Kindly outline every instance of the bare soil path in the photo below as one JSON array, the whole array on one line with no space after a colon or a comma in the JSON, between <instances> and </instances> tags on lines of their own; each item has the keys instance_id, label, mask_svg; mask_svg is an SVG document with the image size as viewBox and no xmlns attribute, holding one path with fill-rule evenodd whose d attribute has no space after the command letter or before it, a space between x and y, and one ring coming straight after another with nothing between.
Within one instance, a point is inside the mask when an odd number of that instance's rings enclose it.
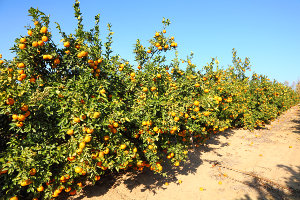
<instances>
[{"instance_id":1,"label":"bare soil path","mask_svg":"<svg viewBox=\"0 0 300 200\"><path fill-rule=\"evenodd\" d=\"M161 200L168 199L177 200L181 199L200 200L237 200L260 199L290 199L295 200L300 199L300 106L298 105L288 110L264 129L256 130L252 132L247 130L231 130L212 136L205 146L197 148L190 153L188 162L182 166L176 168L170 167L168 170L169 176L165 178L159 175L155 175L149 171L137 174L135 173L128 173L115 176L104 177L96 186L86 186L81 193L74 197L68 198L75 200L94 200L99 199L108 200L121 199L131 200L142 199L152 200L157 199ZM168 185L164 184L168 181Z\"/></svg>"}]
</instances>

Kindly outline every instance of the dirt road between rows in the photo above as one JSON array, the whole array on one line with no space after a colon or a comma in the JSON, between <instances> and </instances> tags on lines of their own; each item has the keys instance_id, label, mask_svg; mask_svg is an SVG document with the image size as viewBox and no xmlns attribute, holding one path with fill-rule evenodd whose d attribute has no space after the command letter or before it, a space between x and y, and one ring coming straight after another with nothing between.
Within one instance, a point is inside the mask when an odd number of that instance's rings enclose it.
<instances>
[{"instance_id":1,"label":"dirt road between rows","mask_svg":"<svg viewBox=\"0 0 300 200\"><path fill-rule=\"evenodd\" d=\"M189 154L189 161L180 167L170 167L168 170L169 176L165 178L159 175L155 175L151 172L147 171L140 173L129 173L105 177L95 186L86 186L81 193L74 197L68 198L71 200L113 200L117 199L132 200L153 200L157 199L162 200L179 200L183 199L196 200L238 200L261 199L300 199L300 104L288 110L264 129L252 131L246 130L230 130L211 137L207 144L193 150Z\"/></svg>"}]
</instances>

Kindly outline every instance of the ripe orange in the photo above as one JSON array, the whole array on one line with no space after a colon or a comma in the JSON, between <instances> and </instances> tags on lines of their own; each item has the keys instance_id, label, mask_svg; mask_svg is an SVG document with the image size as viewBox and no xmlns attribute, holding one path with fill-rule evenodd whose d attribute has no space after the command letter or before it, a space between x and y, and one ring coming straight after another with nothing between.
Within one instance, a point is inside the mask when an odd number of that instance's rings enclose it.
<instances>
[{"instance_id":1,"label":"ripe orange","mask_svg":"<svg viewBox=\"0 0 300 200\"><path fill-rule=\"evenodd\" d=\"M17 114L13 114L12 117L13 120L17 120L18 119L18 115Z\"/></svg>"},{"instance_id":2,"label":"ripe orange","mask_svg":"<svg viewBox=\"0 0 300 200\"><path fill-rule=\"evenodd\" d=\"M159 130L159 128L158 127L154 127L153 130L154 132L158 132Z\"/></svg>"},{"instance_id":3,"label":"ripe orange","mask_svg":"<svg viewBox=\"0 0 300 200\"><path fill-rule=\"evenodd\" d=\"M36 20L34 23L35 26L39 24L38 20L37 22Z\"/></svg>"},{"instance_id":4,"label":"ripe orange","mask_svg":"<svg viewBox=\"0 0 300 200\"><path fill-rule=\"evenodd\" d=\"M161 78L161 74L157 74L157 78Z\"/></svg>"},{"instance_id":5,"label":"ripe orange","mask_svg":"<svg viewBox=\"0 0 300 200\"><path fill-rule=\"evenodd\" d=\"M93 115L94 118L99 118L101 114L99 113L101 112L95 112Z\"/></svg>"},{"instance_id":6,"label":"ripe orange","mask_svg":"<svg viewBox=\"0 0 300 200\"><path fill-rule=\"evenodd\" d=\"M15 103L14 99L10 98L9 97L6 101L7 104L9 105L13 105Z\"/></svg>"},{"instance_id":7,"label":"ripe orange","mask_svg":"<svg viewBox=\"0 0 300 200\"><path fill-rule=\"evenodd\" d=\"M108 141L110 137L107 135L105 137L104 135L104 140L107 141Z\"/></svg>"},{"instance_id":8,"label":"ripe orange","mask_svg":"<svg viewBox=\"0 0 300 200\"><path fill-rule=\"evenodd\" d=\"M0 64L3 64L5 62L2 60L0 60Z\"/></svg>"},{"instance_id":9,"label":"ripe orange","mask_svg":"<svg viewBox=\"0 0 300 200\"><path fill-rule=\"evenodd\" d=\"M205 89L204 92L207 93L209 92L209 89Z\"/></svg>"},{"instance_id":10,"label":"ripe orange","mask_svg":"<svg viewBox=\"0 0 300 200\"><path fill-rule=\"evenodd\" d=\"M174 117L174 121L178 122L180 118L178 117Z\"/></svg>"},{"instance_id":11,"label":"ripe orange","mask_svg":"<svg viewBox=\"0 0 300 200\"><path fill-rule=\"evenodd\" d=\"M117 122L114 122L113 125L113 127L117 128L119 125Z\"/></svg>"},{"instance_id":12,"label":"ripe orange","mask_svg":"<svg viewBox=\"0 0 300 200\"><path fill-rule=\"evenodd\" d=\"M55 66L56 65L60 64L60 59L58 58L57 57L54 61Z\"/></svg>"},{"instance_id":13,"label":"ripe orange","mask_svg":"<svg viewBox=\"0 0 300 200\"><path fill-rule=\"evenodd\" d=\"M24 63L19 63L18 66L20 68L24 68L25 67Z\"/></svg>"},{"instance_id":14,"label":"ripe orange","mask_svg":"<svg viewBox=\"0 0 300 200\"><path fill-rule=\"evenodd\" d=\"M135 77L135 73L133 71L130 75L132 78Z\"/></svg>"},{"instance_id":15,"label":"ripe orange","mask_svg":"<svg viewBox=\"0 0 300 200\"><path fill-rule=\"evenodd\" d=\"M94 129L87 128L87 132L88 134L92 134L94 131Z\"/></svg>"},{"instance_id":16,"label":"ripe orange","mask_svg":"<svg viewBox=\"0 0 300 200\"><path fill-rule=\"evenodd\" d=\"M21 38L20 41L21 43L25 43L26 42L26 38Z\"/></svg>"},{"instance_id":17,"label":"ripe orange","mask_svg":"<svg viewBox=\"0 0 300 200\"><path fill-rule=\"evenodd\" d=\"M73 120L73 122L77 123L81 123L79 122L81 121L79 117L75 117Z\"/></svg>"},{"instance_id":18,"label":"ripe orange","mask_svg":"<svg viewBox=\"0 0 300 200\"><path fill-rule=\"evenodd\" d=\"M28 105L23 105L20 109L25 112L26 111L28 110Z\"/></svg>"},{"instance_id":19,"label":"ripe orange","mask_svg":"<svg viewBox=\"0 0 300 200\"><path fill-rule=\"evenodd\" d=\"M96 181L100 180L100 176L96 175L98 176L95 176L95 181Z\"/></svg>"},{"instance_id":20,"label":"ripe orange","mask_svg":"<svg viewBox=\"0 0 300 200\"><path fill-rule=\"evenodd\" d=\"M26 48L26 45L24 44L19 44L19 48L23 50L24 49Z\"/></svg>"},{"instance_id":21,"label":"ripe orange","mask_svg":"<svg viewBox=\"0 0 300 200\"><path fill-rule=\"evenodd\" d=\"M64 42L64 47L69 47L70 46L70 42L68 41L66 42Z\"/></svg>"},{"instance_id":22,"label":"ripe orange","mask_svg":"<svg viewBox=\"0 0 300 200\"><path fill-rule=\"evenodd\" d=\"M44 187L42 185L38 187L37 190L39 192L40 192L44 191Z\"/></svg>"},{"instance_id":23,"label":"ripe orange","mask_svg":"<svg viewBox=\"0 0 300 200\"><path fill-rule=\"evenodd\" d=\"M81 149L85 148L85 144L86 146L85 142L80 142L79 147Z\"/></svg>"},{"instance_id":24,"label":"ripe orange","mask_svg":"<svg viewBox=\"0 0 300 200\"><path fill-rule=\"evenodd\" d=\"M158 37L159 35L158 31L157 33L156 31L155 36Z\"/></svg>"},{"instance_id":25,"label":"ripe orange","mask_svg":"<svg viewBox=\"0 0 300 200\"><path fill-rule=\"evenodd\" d=\"M125 149L126 147L126 145L125 144L121 144L120 147L121 149Z\"/></svg>"},{"instance_id":26,"label":"ripe orange","mask_svg":"<svg viewBox=\"0 0 300 200\"><path fill-rule=\"evenodd\" d=\"M38 45L41 46L45 45L44 44L44 43L41 39L39 42L38 40Z\"/></svg>"},{"instance_id":27,"label":"ripe orange","mask_svg":"<svg viewBox=\"0 0 300 200\"><path fill-rule=\"evenodd\" d=\"M153 149L153 145L148 145L148 147L150 150Z\"/></svg>"},{"instance_id":28,"label":"ripe orange","mask_svg":"<svg viewBox=\"0 0 300 200\"><path fill-rule=\"evenodd\" d=\"M48 41L48 37L47 36L43 36L42 39L43 42L47 42Z\"/></svg>"},{"instance_id":29,"label":"ripe orange","mask_svg":"<svg viewBox=\"0 0 300 200\"><path fill-rule=\"evenodd\" d=\"M40 32L45 34L46 32L47 34L47 26L46 28L45 26L41 28Z\"/></svg>"},{"instance_id":30,"label":"ripe orange","mask_svg":"<svg viewBox=\"0 0 300 200\"><path fill-rule=\"evenodd\" d=\"M18 200L18 197L16 196L12 197L8 200Z\"/></svg>"},{"instance_id":31,"label":"ripe orange","mask_svg":"<svg viewBox=\"0 0 300 200\"><path fill-rule=\"evenodd\" d=\"M90 135L86 135L84 139L84 143L85 142L87 143L91 141L92 137Z\"/></svg>"},{"instance_id":32,"label":"ripe orange","mask_svg":"<svg viewBox=\"0 0 300 200\"><path fill-rule=\"evenodd\" d=\"M65 192L70 192L71 191L71 187L67 187L66 189L65 187Z\"/></svg>"},{"instance_id":33,"label":"ripe orange","mask_svg":"<svg viewBox=\"0 0 300 200\"><path fill-rule=\"evenodd\" d=\"M28 30L28 32L27 32L29 36L32 36L32 30Z\"/></svg>"},{"instance_id":34,"label":"ripe orange","mask_svg":"<svg viewBox=\"0 0 300 200\"><path fill-rule=\"evenodd\" d=\"M75 171L76 173L80 173L84 170L80 167L75 167Z\"/></svg>"},{"instance_id":35,"label":"ripe orange","mask_svg":"<svg viewBox=\"0 0 300 200\"><path fill-rule=\"evenodd\" d=\"M76 190L74 190L68 193L71 195L75 195L76 194Z\"/></svg>"},{"instance_id":36,"label":"ripe orange","mask_svg":"<svg viewBox=\"0 0 300 200\"><path fill-rule=\"evenodd\" d=\"M30 173L31 176L34 176L36 173L36 169L34 168L32 168L29 173Z\"/></svg>"},{"instance_id":37,"label":"ripe orange","mask_svg":"<svg viewBox=\"0 0 300 200\"><path fill-rule=\"evenodd\" d=\"M145 87L141 90L144 92L147 92L148 90L149 89Z\"/></svg>"},{"instance_id":38,"label":"ripe orange","mask_svg":"<svg viewBox=\"0 0 300 200\"><path fill-rule=\"evenodd\" d=\"M147 53L151 53L151 50L147 50Z\"/></svg>"},{"instance_id":39,"label":"ripe orange","mask_svg":"<svg viewBox=\"0 0 300 200\"><path fill-rule=\"evenodd\" d=\"M200 85L201 84L197 83L196 82L195 87L200 87Z\"/></svg>"},{"instance_id":40,"label":"ripe orange","mask_svg":"<svg viewBox=\"0 0 300 200\"><path fill-rule=\"evenodd\" d=\"M38 43L39 42L36 41L32 42L32 46L35 47L39 46L38 45Z\"/></svg>"},{"instance_id":41,"label":"ripe orange","mask_svg":"<svg viewBox=\"0 0 300 200\"><path fill-rule=\"evenodd\" d=\"M23 122L17 122L16 125L18 127L22 127L24 125Z\"/></svg>"},{"instance_id":42,"label":"ripe orange","mask_svg":"<svg viewBox=\"0 0 300 200\"><path fill-rule=\"evenodd\" d=\"M19 121L21 122L25 120L26 119L24 115L19 115L18 118Z\"/></svg>"},{"instance_id":43,"label":"ripe orange","mask_svg":"<svg viewBox=\"0 0 300 200\"><path fill-rule=\"evenodd\" d=\"M163 30L163 33L166 33L166 30Z\"/></svg>"},{"instance_id":44,"label":"ripe orange","mask_svg":"<svg viewBox=\"0 0 300 200\"><path fill-rule=\"evenodd\" d=\"M200 102L196 100L195 102L194 100L194 105L197 106L199 106Z\"/></svg>"},{"instance_id":45,"label":"ripe orange","mask_svg":"<svg viewBox=\"0 0 300 200\"><path fill-rule=\"evenodd\" d=\"M67 132L68 135L73 135L74 133L75 132L71 129L70 128Z\"/></svg>"}]
</instances>

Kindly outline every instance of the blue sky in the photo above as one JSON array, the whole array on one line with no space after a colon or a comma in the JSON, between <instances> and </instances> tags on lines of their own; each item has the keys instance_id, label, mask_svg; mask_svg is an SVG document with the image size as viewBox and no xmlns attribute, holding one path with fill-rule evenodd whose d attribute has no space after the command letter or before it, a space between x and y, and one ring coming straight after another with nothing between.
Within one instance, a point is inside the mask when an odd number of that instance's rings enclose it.
<instances>
[{"instance_id":1,"label":"blue sky","mask_svg":"<svg viewBox=\"0 0 300 200\"><path fill-rule=\"evenodd\" d=\"M300 0L294 0L226 0L212 0L208 1L194 0L177 0L125 1L81 0L81 6L85 27L88 31L94 24L94 16L99 13L104 40L106 36L106 24L111 22L114 33L113 53L119 54L124 58L134 63L133 46L136 40L140 38L144 46L148 46L147 40L154 36L155 31L163 30L161 22L163 17L171 19L171 24L166 33L174 36L178 46L179 56L184 59L192 51L194 55L193 62L200 68L210 61L212 57L217 57L221 66L226 67L231 64L232 57L231 52L233 47L237 50L240 57L249 57L252 65L252 70L260 74L266 75L271 79L275 79L281 82L287 81L291 83L300 79L300 67L299 63L300 53ZM76 22L72 5L75 1L69 0L53 0L49 1L33 0L0 0L0 17L1 21L0 42L0 51L5 59L12 59L13 55L9 51L16 37L27 34L24 26L33 24L27 12L30 7L38 8L49 16L51 21L50 25L56 44L61 39L56 30L54 22L58 22L66 33L73 32Z\"/></svg>"}]
</instances>

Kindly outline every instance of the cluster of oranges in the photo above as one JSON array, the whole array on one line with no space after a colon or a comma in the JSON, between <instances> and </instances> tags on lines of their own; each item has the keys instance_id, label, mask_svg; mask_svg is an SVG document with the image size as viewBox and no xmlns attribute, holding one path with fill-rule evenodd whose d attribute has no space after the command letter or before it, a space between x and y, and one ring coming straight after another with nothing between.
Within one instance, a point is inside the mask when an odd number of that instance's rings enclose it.
<instances>
[{"instance_id":1,"label":"cluster of oranges","mask_svg":"<svg viewBox=\"0 0 300 200\"><path fill-rule=\"evenodd\" d=\"M28 36L20 38L14 49L18 56L12 61L0 61L0 101L1 113L10 117L11 134L9 138L15 145L10 146L0 159L0 181L5 180L6 189L0 192L12 200L18 199L18 195L25 194L35 200L56 198L62 193L73 195L84 186L85 181L96 182L103 175L116 171L131 169L141 171L147 168L156 173L162 173L165 162L170 162L177 167L186 160L189 148L193 145L198 146L206 142L209 136L233 127L255 128L263 126L300 100L291 89L277 82L273 82L262 76L247 77L245 71L249 69L249 60L241 61L233 50L233 66L226 69L215 68L220 64L215 58L201 71L197 71L189 56L185 61L176 57L168 64L160 54L173 50L177 47L174 37L167 37L165 27L169 24L168 20L163 20L164 27L161 31L155 32L148 49L142 46L138 40L134 51L137 63L137 67L117 56L112 56L110 49L111 41L106 43L106 50L97 42L90 43L91 39L98 41L97 24L94 33L87 33L79 26L77 33L70 37L63 34L63 48L61 49L51 42L51 34L48 30L48 18L38 10L31 9L35 27L28 30ZM77 0L74 6L77 19L80 15L79 4ZM27 157L31 161L19 162L19 157ZM186 63L186 69L179 68Z\"/></svg>"}]
</instances>

